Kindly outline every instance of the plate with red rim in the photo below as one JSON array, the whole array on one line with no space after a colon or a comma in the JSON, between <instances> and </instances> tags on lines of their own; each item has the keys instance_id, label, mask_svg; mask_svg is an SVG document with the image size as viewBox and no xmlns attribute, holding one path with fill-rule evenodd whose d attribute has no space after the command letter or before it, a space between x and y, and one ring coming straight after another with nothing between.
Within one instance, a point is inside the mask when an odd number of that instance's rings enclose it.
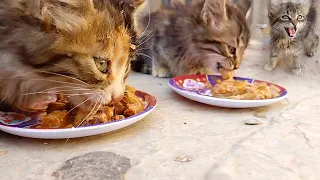
<instances>
[{"instance_id":1,"label":"plate with red rim","mask_svg":"<svg viewBox=\"0 0 320 180\"><path fill-rule=\"evenodd\" d=\"M41 139L63 139L84 137L89 136L101 134L113 131L118 130L131 125L141 120L151 113L156 107L157 102L155 97L147 93L137 90L135 94L139 97L142 98L145 104L145 109L144 111L133 116L128 117L117 121L107 123L81 127L68 128L64 129L36 129L32 128L39 124L39 119L40 115L32 113L30 114L23 114L15 112L0 112L0 130L14 135L25 137Z\"/></svg>"},{"instance_id":2,"label":"plate with red rim","mask_svg":"<svg viewBox=\"0 0 320 180\"><path fill-rule=\"evenodd\" d=\"M281 90L280 92L280 96L276 98L260 100L239 100L218 98L213 96L210 90L206 85L208 84L215 85L216 81L220 79L221 80L221 76L215 75L188 75L184 76L179 76L169 79L169 86L176 92L182 96L191 100L206 104L220 107L231 108L249 108L267 106L281 101L286 98L288 93L285 88L275 84L268 82L247 78L237 77L233 78L236 80L247 81L250 83L259 82L265 82L268 86L273 85L277 87Z\"/></svg>"}]
</instances>

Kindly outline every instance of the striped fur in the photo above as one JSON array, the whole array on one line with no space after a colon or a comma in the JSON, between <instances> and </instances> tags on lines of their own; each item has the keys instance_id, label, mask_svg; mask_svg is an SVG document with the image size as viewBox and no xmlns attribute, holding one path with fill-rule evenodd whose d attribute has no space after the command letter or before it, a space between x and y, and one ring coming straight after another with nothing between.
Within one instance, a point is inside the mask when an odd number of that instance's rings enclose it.
<instances>
[{"instance_id":1,"label":"striped fur","mask_svg":"<svg viewBox=\"0 0 320 180\"><path fill-rule=\"evenodd\" d=\"M245 18L245 12L223 0L203 0L191 6L177 4L171 8L164 8L150 14L149 8L149 4L145 3L135 14L135 24L138 37L141 37L138 43L139 55L137 60L132 62L132 68L136 71L151 74L157 77L168 77L186 74L212 74L216 72L221 68L231 70L240 68L242 56L249 42L250 34L248 25Z\"/></svg>"},{"instance_id":2,"label":"striped fur","mask_svg":"<svg viewBox=\"0 0 320 180\"><path fill-rule=\"evenodd\" d=\"M22 95L34 92L42 92L48 89L63 90L66 94L75 94L71 100L75 103L92 96L91 102L109 103L113 98L117 98L123 94L125 86L124 81L130 69L130 61L134 56L133 46L135 39L132 23L132 15L135 10L136 1L132 0L20 0L1 0L0 5L0 99L4 103L30 108L34 102L46 100L50 91L33 95Z\"/></svg>"},{"instance_id":3,"label":"striped fur","mask_svg":"<svg viewBox=\"0 0 320 180\"><path fill-rule=\"evenodd\" d=\"M293 61L292 72L295 74L300 74L301 70L301 60L305 52L309 56L314 56L317 51L319 44L319 34L318 30L320 22L319 21L320 18L319 13L320 7L318 2L315 2L318 0L285 0L279 1L273 0L269 0L269 6L268 10L269 14L269 19L271 27L271 49L270 58L265 66L265 71L272 71L276 66L279 60L283 60L287 61L291 60ZM288 30L288 28L294 28L296 33L294 37L290 37Z\"/></svg>"}]
</instances>

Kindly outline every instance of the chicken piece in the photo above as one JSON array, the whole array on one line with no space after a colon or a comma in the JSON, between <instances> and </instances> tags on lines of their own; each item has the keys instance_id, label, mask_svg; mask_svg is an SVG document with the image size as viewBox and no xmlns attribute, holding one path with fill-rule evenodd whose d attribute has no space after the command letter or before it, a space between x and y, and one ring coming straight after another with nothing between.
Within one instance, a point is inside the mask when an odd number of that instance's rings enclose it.
<instances>
[{"instance_id":1,"label":"chicken piece","mask_svg":"<svg viewBox=\"0 0 320 180\"><path fill-rule=\"evenodd\" d=\"M110 119L107 114L103 113L100 113L96 114L90 118L88 118L88 120L83 121L83 123L79 125L82 126L86 126L100 124L106 123L111 121L111 117Z\"/></svg>"},{"instance_id":2,"label":"chicken piece","mask_svg":"<svg viewBox=\"0 0 320 180\"><path fill-rule=\"evenodd\" d=\"M112 117L112 119L113 121L117 121L125 118L125 116L121 115L116 115Z\"/></svg>"},{"instance_id":3,"label":"chicken piece","mask_svg":"<svg viewBox=\"0 0 320 180\"><path fill-rule=\"evenodd\" d=\"M109 106L105 106L104 108L103 106L103 109L102 113L106 114L106 118L107 118L109 122L111 119L114 115L115 107L111 106L113 107Z\"/></svg>"},{"instance_id":4,"label":"chicken piece","mask_svg":"<svg viewBox=\"0 0 320 180\"><path fill-rule=\"evenodd\" d=\"M219 71L221 75L223 80L229 80L232 79L230 80L234 79L234 71L232 70L228 70L221 68L220 67Z\"/></svg>"},{"instance_id":5,"label":"chicken piece","mask_svg":"<svg viewBox=\"0 0 320 180\"><path fill-rule=\"evenodd\" d=\"M65 110L61 111L54 111L49 114L45 115L40 118L40 123L41 125L36 128L40 129L51 129L64 128L70 124L68 120L69 120L69 115L67 111Z\"/></svg>"},{"instance_id":6,"label":"chicken piece","mask_svg":"<svg viewBox=\"0 0 320 180\"><path fill-rule=\"evenodd\" d=\"M70 104L63 102L53 102L55 103L50 103L48 106L47 110L46 110L49 115L51 112L58 111L67 110Z\"/></svg>"},{"instance_id":7,"label":"chicken piece","mask_svg":"<svg viewBox=\"0 0 320 180\"><path fill-rule=\"evenodd\" d=\"M136 90L134 87L127 85L126 87L126 91L130 92L134 94Z\"/></svg>"},{"instance_id":8,"label":"chicken piece","mask_svg":"<svg viewBox=\"0 0 320 180\"><path fill-rule=\"evenodd\" d=\"M128 109L124 111L123 115L126 117L128 117L136 115L138 113L136 111L131 109Z\"/></svg>"},{"instance_id":9,"label":"chicken piece","mask_svg":"<svg viewBox=\"0 0 320 180\"><path fill-rule=\"evenodd\" d=\"M119 101L121 102L116 102L114 105L114 109L115 115L119 115L123 114L126 109L126 106L123 101Z\"/></svg>"}]
</instances>

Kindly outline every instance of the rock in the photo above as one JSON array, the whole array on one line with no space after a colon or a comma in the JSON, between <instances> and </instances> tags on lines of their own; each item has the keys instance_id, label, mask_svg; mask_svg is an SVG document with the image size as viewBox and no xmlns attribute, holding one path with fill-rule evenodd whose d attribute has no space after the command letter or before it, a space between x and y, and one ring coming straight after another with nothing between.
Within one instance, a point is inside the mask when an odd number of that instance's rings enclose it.
<instances>
[{"instance_id":1,"label":"rock","mask_svg":"<svg viewBox=\"0 0 320 180\"><path fill-rule=\"evenodd\" d=\"M247 120L246 120L245 124L248 125L259 125L263 123L259 120L257 119L249 119Z\"/></svg>"},{"instance_id":2,"label":"rock","mask_svg":"<svg viewBox=\"0 0 320 180\"><path fill-rule=\"evenodd\" d=\"M123 180L125 174L131 166L130 159L116 154L111 152L97 151L99 152L93 152L89 153L67 160L63 166L55 172L53 173L53 177L59 180L80 180L78 179L85 180Z\"/></svg>"}]
</instances>

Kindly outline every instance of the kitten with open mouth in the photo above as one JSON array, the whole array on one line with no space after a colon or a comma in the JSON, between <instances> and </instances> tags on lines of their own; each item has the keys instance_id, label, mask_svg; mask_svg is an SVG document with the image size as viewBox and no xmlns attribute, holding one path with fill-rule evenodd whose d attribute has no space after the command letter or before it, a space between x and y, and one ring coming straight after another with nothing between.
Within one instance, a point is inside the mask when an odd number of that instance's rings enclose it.
<instances>
[{"instance_id":1,"label":"kitten with open mouth","mask_svg":"<svg viewBox=\"0 0 320 180\"><path fill-rule=\"evenodd\" d=\"M295 27L291 27L293 28L285 28L286 31L289 37L294 38L295 38L297 30Z\"/></svg>"},{"instance_id":2,"label":"kitten with open mouth","mask_svg":"<svg viewBox=\"0 0 320 180\"><path fill-rule=\"evenodd\" d=\"M319 42L319 33L316 28L320 17L318 14L319 10L318 0L305 0L300 2L272 0L268 0L268 13L269 21L271 28L270 53L270 57L266 64L264 68L267 71L272 71L276 66L279 60L283 61L292 61L292 73L297 75L301 73L302 68L301 63L304 53L308 56L314 56L318 48Z\"/></svg>"}]
</instances>

